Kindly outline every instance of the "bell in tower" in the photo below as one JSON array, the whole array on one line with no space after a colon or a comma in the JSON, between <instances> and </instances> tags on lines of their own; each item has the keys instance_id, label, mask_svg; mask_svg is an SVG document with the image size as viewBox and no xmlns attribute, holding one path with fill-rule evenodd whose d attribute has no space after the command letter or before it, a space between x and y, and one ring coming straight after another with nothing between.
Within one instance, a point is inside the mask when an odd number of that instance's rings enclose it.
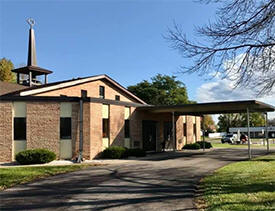
<instances>
[{"instance_id":1,"label":"bell in tower","mask_svg":"<svg viewBox=\"0 0 275 211\"><path fill-rule=\"evenodd\" d=\"M17 74L17 83L20 84L30 86L38 86L42 84L42 82L37 80L37 76L44 76L44 84L47 84L48 79L47 78L48 74L52 74L52 71L42 68L38 67L37 64L36 55L35 40L35 36L33 27L35 23L35 22L32 18L28 18L27 21L30 27L29 32L28 56L27 65L27 66L19 68L13 70L11 71ZM23 80L21 80L21 75L25 76Z\"/></svg>"}]
</instances>

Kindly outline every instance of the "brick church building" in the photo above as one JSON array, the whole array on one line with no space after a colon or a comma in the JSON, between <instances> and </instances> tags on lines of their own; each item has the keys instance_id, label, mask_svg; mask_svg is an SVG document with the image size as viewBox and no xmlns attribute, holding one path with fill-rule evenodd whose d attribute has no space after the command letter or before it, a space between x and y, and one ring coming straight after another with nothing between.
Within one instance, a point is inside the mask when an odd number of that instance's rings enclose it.
<instances>
[{"instance_id":1,"label":"brick church building","mask_svg":"<svg viewBox=\"0 0 275 211\"><path fill-rule=\"evenodd\" d=\"M180 150L184 144L200 140L200 117L179 115L173 112L166 112L158 113L154 112L155 106L147 104L118 83L106 75L93 76L49 83L47 77L52 71L37 66L36 59L34 31L31 24L29 35L29 46L27 66L12 70L17 76L17 84L0 82L0 162L9 162L13 160L16 153L26 149L45 148L55 152L59 159L74 159L81 155L86 159L92 159L98 156L107 146L123 146L129 148L142 148L148 151L161 151L163 147L167 150ZM43 77L43 83L37 79Z\"/></svg>"}]
</instances>

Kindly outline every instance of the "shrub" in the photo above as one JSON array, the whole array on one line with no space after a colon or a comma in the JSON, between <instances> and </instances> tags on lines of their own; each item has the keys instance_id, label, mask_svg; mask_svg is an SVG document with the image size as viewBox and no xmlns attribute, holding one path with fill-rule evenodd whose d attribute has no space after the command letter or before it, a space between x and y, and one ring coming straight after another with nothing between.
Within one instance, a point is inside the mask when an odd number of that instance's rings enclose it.
<instances>
[{"instance_id":1,"label":"shrub","mask_svg":"<svg viewBox=\"0 0 275 211\"><path fill-rule=\"evenodd\" d=\"M126 150L127 158L129 156L142 157L146 156L146 151L142 149L128 149Z\"/></svg>"},{"instance_id":2,"label":"shrub","mask_svg":"<svg viewBox=\"0 0 275 211\"><path fill-rule=\"evenodd\" d=\"M208 149L212 148L213 147L211 143L210 142L206 142L205 140L205 148ZM203 147L203 141L198 141L200 142L195 142L199 144L202 149Z\"/></svg>"},{"instance_id":3,"label":"shrub","mask_svg":"<svg viewBox=\"0 0 275 211\"><path fill-rule=\"evenodd\" d=\"M20 152L16 154L16 161L20 164L41 164L50 162L56 159L56 157L55 153L46 149L32 149L28 150L25 150Z\"/></svg>"},{"instance_id":4,"label":"shrub","mask_svg":"<svg viewBox=\"0 0 275 211\"><path fill-rule=\"evenodd\" d=\"M127 157L126 152L126 148L118 146L112 146L107 148L102 152L102 156L103 158L118 159L122 158Z\"/></svg>"},{"instance_id":5,"label":"shrub","mask_svg":"<svg viewBox=\"0 0 275 211\"><path fill-rule=\"evenodd\" d=\"M188 144L184 145L182 149L192 149L193 150L200 149L200 145L197 143L191 143L193 144Z\"/></svg>"}]
</instances>

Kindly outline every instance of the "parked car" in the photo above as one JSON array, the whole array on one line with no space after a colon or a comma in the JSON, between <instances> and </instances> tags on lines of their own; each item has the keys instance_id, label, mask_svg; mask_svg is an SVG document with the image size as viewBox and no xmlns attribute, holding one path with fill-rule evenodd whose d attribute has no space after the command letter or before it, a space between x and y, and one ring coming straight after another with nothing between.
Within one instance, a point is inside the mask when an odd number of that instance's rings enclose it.
<instances>
[{"instance_id":1,"label":"parked car","mask_svg":"<svg viewBox=\"0 0 275 211\"><path fill-rule=\"evenodd\" d=\"M221 138L221 143L228 143L232 144L237 142L237 138L238 140L237 134L228 134L224 136Z\"/></svg>"}]
</instances>

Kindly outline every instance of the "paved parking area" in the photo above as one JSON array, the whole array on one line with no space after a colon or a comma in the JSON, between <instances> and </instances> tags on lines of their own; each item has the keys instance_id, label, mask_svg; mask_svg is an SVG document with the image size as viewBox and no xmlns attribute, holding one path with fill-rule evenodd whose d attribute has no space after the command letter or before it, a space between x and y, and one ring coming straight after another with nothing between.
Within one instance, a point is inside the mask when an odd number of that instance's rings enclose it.
<instances>
[{"instance_id":1,"label":"paved parking area","mask_svg":"<svg viewBox=\"0 0 275 211\"><path fill-rule=\"evenodd\" d=\"M31 183L17 186L0 192L0 210L107 210L196 210L193 201L196 191L196 187L201 177L205 176L214 170L231 162L242 160L247 158L247 149L216 149L206 152L171 152L156 154L141 160L116 161L112 164L106 166L94 167L80 171L61 175L57 175L46 179ZM253 150L254 156L257 155L265 154L265 150L261 149Z\"/></svg>"}]
</instances>

